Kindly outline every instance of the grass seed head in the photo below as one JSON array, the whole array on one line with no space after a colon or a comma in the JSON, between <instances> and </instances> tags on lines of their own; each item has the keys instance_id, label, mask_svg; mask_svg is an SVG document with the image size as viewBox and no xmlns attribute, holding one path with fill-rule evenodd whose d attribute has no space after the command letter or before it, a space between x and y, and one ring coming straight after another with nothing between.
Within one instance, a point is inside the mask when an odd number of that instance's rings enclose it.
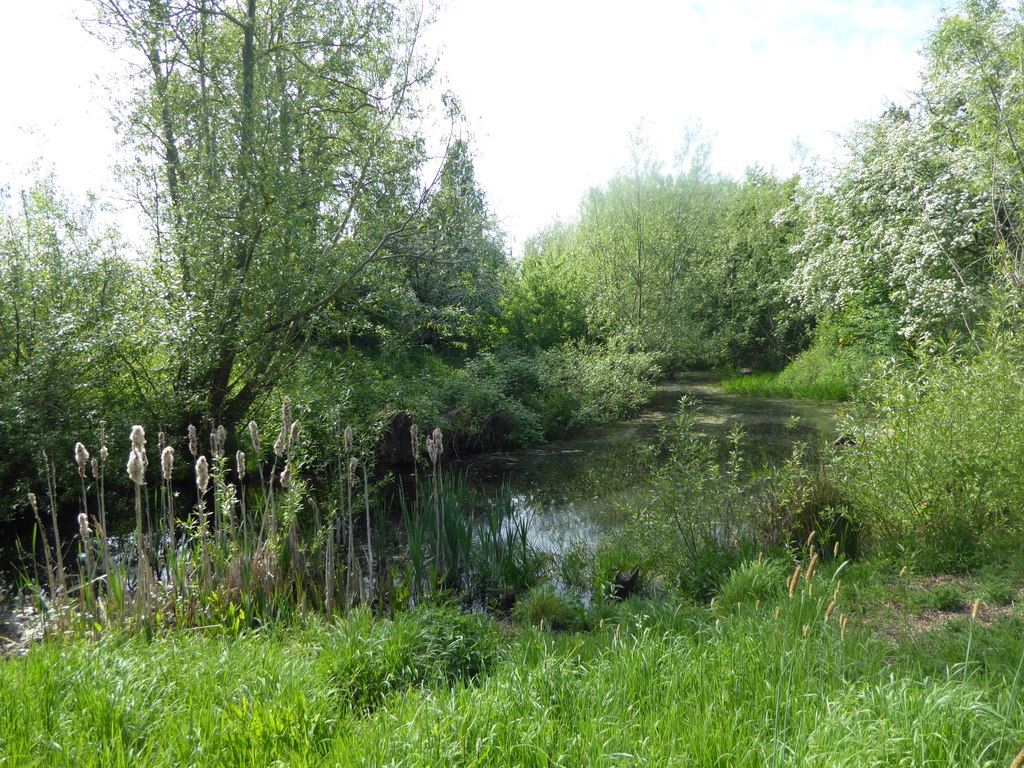
<instances>
[{"instance_id":1,"label":"grass seed head","mask_svg":"<svg viewBox=\"0 0 1024 768\"><path fill-rule=\"evenodd\" d=\"M797 565L789 581L788 588L788 593L790 598L795 597L796 590L800 575L802 569L800 565Z\"/></svg>"},{"instance_id":2,"label":"grass seed head","mask_svg":"<svg viewBox=\"0 0 1024 768\"><path fill-rule=\"evenodd\" d=\"M837 540L834 545L833 550L833 556L838 558L840 542Z\"/></svg>"},{"instance_id":3,"label":"grass seed head","mask_svg":"<svg viewBox=\"0 0 1024 768\"><path fill-rule=\"evenodd\" d=\"M806 542L806 546L810 547L815 539L817 535L817 530L812 530L808 536Z\"/></svg>"},{"instance_id":4,"label":"grass seed head","mask_svg":"<svg viewBox=\"0 0 1024 768\"><path fill-rule=\"evenodd\" d=\"M972 620L976 620L977 618L981 602L980 598L975 600L973 605L971 617Z\"/></svg>"},{"instance_id":5,"label":"grass seed head","mask_svg":"<svg viewBox=\"0 0 1024 768\"><path fill-rule=\"evenodd\" d=\"M836 607L836 601L832 600L827 607L825 613L824 618L826 622L830 618Z\"/></svg>"},{"instance_id":6,"label":"grass seed head","mask_svg":"<svg viewBox=\"0 0 1024 768\"><path fill-rule=\"evenodd\" d=\"M1010 765L1010 768L1020 768L1024 767L1024 749L1023 747L1016 756Z\"/></svg>"},{"instance_id":7,"label":"grass seed head","mask_svg":"<svg viewBox=\"0 0 1024 768\"><path fill-rule=\"evenodd\" d=\"M819 558L816 552L812 557L805 577L806 581L810 583L816 568Z\"/></svg>"},{"instance_id":8,"label":"grass seed head","mask_svg":"<svg viewBox=\"0 0 1024 768\"><path fill-rule=\"evenodd\" d=\"M901 569L898 575L901 579L905 577L907 573L908 569L906 565L904 565Z\"/></svg>"}]
</instances>

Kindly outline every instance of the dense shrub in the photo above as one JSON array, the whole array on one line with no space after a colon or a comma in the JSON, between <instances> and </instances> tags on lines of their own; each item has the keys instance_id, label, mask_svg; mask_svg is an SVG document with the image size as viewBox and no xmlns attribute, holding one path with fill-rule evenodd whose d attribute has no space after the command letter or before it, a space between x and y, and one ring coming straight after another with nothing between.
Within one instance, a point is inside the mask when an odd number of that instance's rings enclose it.
<instances>
[{"instance_id":1,"label":"dense shrub","mask_svg":"<svg viewBox=\"0 0 1024 768\"><path fill-rule=\"evenodd\" d=\"M932 570L969 569L1010 548L1024 529L1024 373L1020 341L1005 335L992 341L980 355L966 360L953 348L923 356L915 369L890 363L864 394L862 409L846 428L855 440L843 454L841 464L852 513L877 551L901 557L917 555L921 566Z\"/></svg>"}]
</instances>

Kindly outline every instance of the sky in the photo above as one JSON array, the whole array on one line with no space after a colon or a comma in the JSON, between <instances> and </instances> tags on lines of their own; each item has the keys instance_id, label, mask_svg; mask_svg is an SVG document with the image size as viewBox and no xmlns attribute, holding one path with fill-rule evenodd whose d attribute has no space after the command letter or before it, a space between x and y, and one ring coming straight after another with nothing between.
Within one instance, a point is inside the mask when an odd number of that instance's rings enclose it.
<instances>
[{"instance_id":1,"label":"sky","mask_svg":"<svg viewBox=\"0 0 1024 768\"><path fill-rule=\"evenodd\" d=\"M923 62L918 52L942 12L943 0L632 0L447 0L425 41L437 53L441 83L460 98L474 149L477 177L515 253L533 233L557 219L571 220L586 189L602 184L630 162L630 136L642 131L653 153L669 170L688 128L698 124L713 147L712 167L737 178L752 164L786 175L799 169L802 155L831 160L856 122L876 117L890 102L903 103L917 85ZM74 17L91 15L86 0L0 0L0 186L17 183L34 164L56 171L59 182L77 195L91 190L110 200L124 198L113 173L117 149L105 86L120 67L119 57L85 32Z\"/></svg>"}]
</instances>

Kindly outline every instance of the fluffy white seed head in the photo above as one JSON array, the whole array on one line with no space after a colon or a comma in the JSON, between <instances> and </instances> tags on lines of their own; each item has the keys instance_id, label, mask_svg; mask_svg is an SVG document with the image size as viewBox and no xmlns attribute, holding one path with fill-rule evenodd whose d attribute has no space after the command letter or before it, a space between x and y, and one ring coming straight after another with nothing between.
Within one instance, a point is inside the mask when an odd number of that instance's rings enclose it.
<instances>
[{"instance_id":1,"label":"fluffy white seed head","mask_svg":"<svg viewBox=\"0 0 1024 768\"><path fill-rule=\"evenodd\" d=\"M286 489L290 486L291 482L291 478L292 472L290 463L286 464L284 469L280 475L280 480L282 488Z\"/></svg>"},{"instance_id":2,"label":"fluffy white seed head","mask_svg":"<svg viewBox=\"0 0 1024 768\"><path fill-rule=\"evenodd\" d=\"M274 444L274 452L278 457L282 457L285 452L287 435L283 428Z\"/></svg>"},{"instance_id":3,"label":"fluffy white seed head","mask_svg":"<svg viewBox=\"0 0 1024 768\"><path fill-rule=\"evenodd\" d=\"M130 453L126 469L129 476L134 483L139 486L143 485L145 481L145 465L143 461L143 454L138 450L133 448Z\"/></svg>"},{"instance_id":4,"label":"fluffy white seed head","mask_svg":"<svg viewBox=\"0 0 1024 768\"><path fill-rule=\"evenodd\" d=\"M289 450L297 443L301 430L301 425L299 421L294 421L291 426L288 442Z\"/></svg>"},{"instance_id":5,"label":"fluffy white seed head","mask_svg":"<svg viewBox=\"0 0 1024 768\"><path fill-rule=\"evenodd\" d=\"M85 477L86 473L86 468L89 462L90 457L89 453L85 447L81 442L76 442L74 450L74 455L80 476Z\"/></svg>"},{"instance_id":6,"label":"fluffy white seed head","mask_svg":"<svg viewBox=\"0 0 1024 768\"><path fill-rule=\"evenodd\" d=\"M195 465L196 483L198 491L201 495L205 493L208 487L209 481L209 468L207 460L205 456L199 456Z\"/></svg>"},{"instance_id":7,"label":"fluffy white seed head","mask_svg":"<svg viewBox=\"0 0 1024 768\"><path fill-rule=\"evenodd\" d=\"M91 529L88 520L88 516L84 512L79 514L77 518L79 526L80 533L83 540L87 540L91 533Z\"/></svg>"},{"instance_id":8,"label":"fluffy white seed head","mask_svg":"<svg viewBox=\"0 0 1024 768\"><path fill-rule=\"evenodd\" d=\"M252 419L248 424L248 428L250 437L254 451L258 457L260 453L260 446L259 433L257 423Z\"/></svg>"},{"instance_id":9,"label":"fluffy white seed head","mask_svg":"<svg viewBox=\"0 0 1024 768\"><path fill-rule=\"evenodd\" d=\"M353 449L353 430L351 426L347 426L344 431L344 449L347 453L351 453Z\"/></svg>"},{"instance_id":10,"label":"fluffy white seed head","mask_svg":"<svg viewBox=\"0 0 1024 768\"><path fill-rule=\"evenodd\" d=\"M141 454L139 455L145 454L145 447L146 443L145 436L145 429L140 425L135 425L131 428L130 439L133 449Z\"/></svg>"},{"instance_id":11,"label":"fluffy white seed head","mask_svg":"<svg viewBox=\"0 0 1024 768\"><path fill-rule=\"evenodd\" d=\"M236 452L236 467L238 476L240 481L244 480L246 472L246 464L245 453L240 450Z\"/></svg>"},{"instance_id":12,"label":"fluffy white seed head","mask_svg":"<svg viewBox=\"0 0 1024 768\"><path fill-rule=\"evenodd\" d=\"M188 427L188 442L189 450L192 456L196 457L198 453L198 444L197 431L195 426L190 424Z\"/></svg>"},{"instance_id":13,"label":"fluffy white seed head","mask_svg":"<svg viewBox=\"0 0 1024 768\"><path fill-rule=\"evenodd\" d=\"M174 459L174 450L172 446L166 446L161 453L161 465L163 478L166 480L172 479Z\"/></svg>"}]
</instances>

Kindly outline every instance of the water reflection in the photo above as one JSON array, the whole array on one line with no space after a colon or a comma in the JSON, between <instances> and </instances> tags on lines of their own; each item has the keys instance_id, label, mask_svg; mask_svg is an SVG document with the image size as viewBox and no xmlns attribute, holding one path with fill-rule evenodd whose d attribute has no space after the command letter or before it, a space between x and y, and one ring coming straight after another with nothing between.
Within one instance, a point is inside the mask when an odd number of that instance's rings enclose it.
<instances>
[{"instance_id":1,"label":"water reflection","mask_svg":"<svg viewBox=\"0 0 1024 768\"><path fill-rule=\"evenodd\" d=\"M517 514L530 520L532 544L545 551L560 552L576 540L592 541L622 524L622 508L641 504L649 492L649 460L657 442L660 428L676 417L680 398L685 394L699 404L698 430L723 441L736 424L744 428L749 466L755 468L785 459L796 441L807 442L811 450L834 437L836 405L794 400L757 398L724 393L713 375L691 374L661 386L643 413L632 420L595 429L569 440L558 441L531 449L466 458L455 463L455 469L466 472L471 482L485 494L497 493L503 483L509 486Z\"/></svg>"}]
</instances>

